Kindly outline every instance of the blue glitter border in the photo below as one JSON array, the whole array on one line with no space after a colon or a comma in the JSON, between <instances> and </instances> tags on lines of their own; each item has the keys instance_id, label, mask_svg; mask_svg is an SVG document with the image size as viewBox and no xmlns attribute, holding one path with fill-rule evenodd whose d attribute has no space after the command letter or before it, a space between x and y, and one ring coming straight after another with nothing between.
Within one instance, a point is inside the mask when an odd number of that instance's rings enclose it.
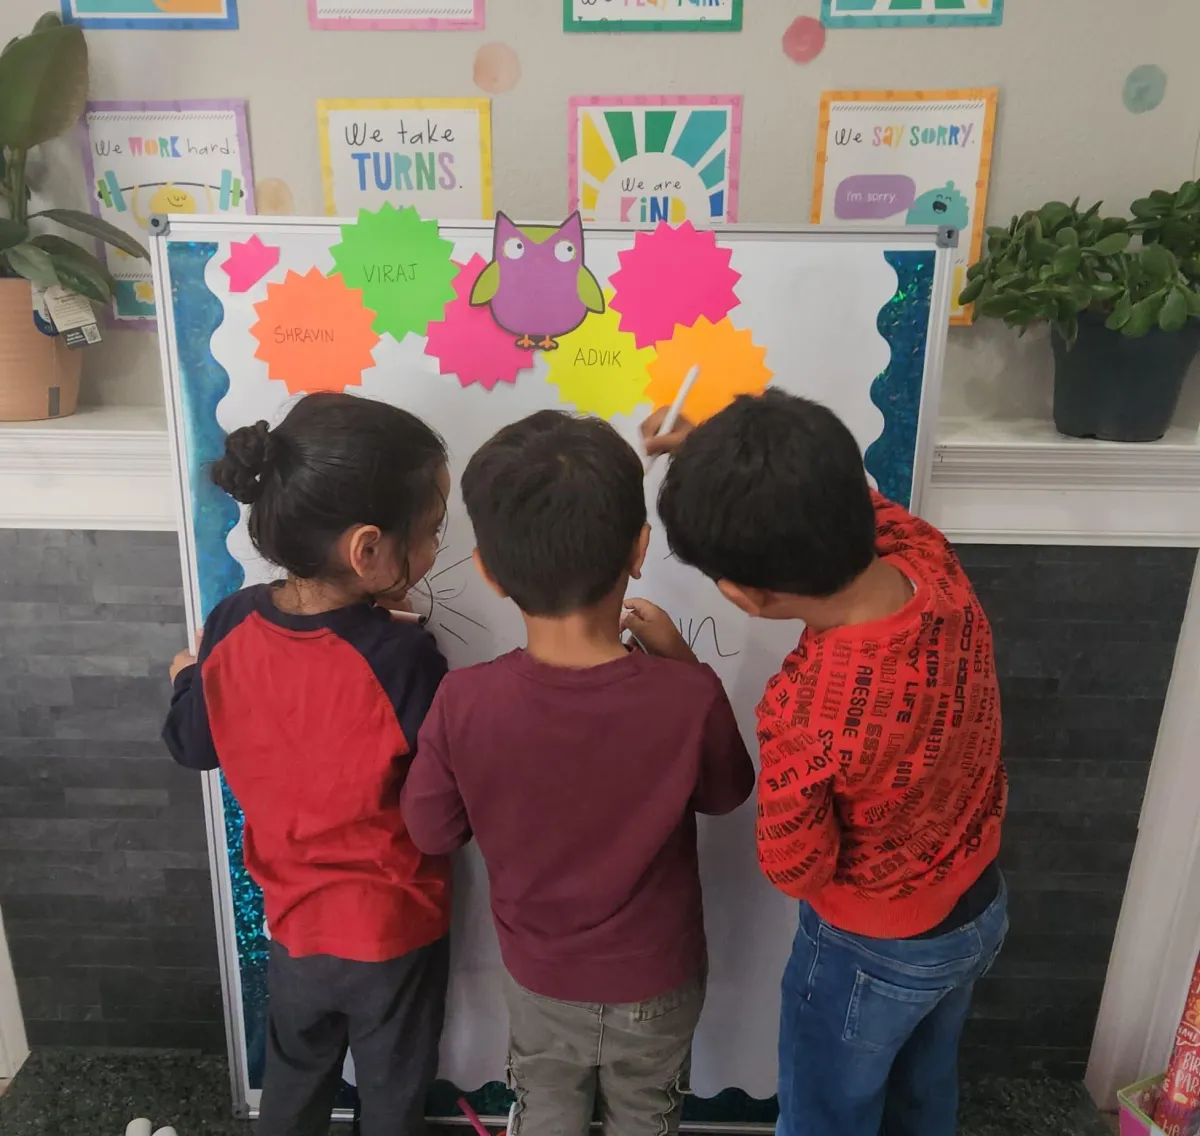
<instances>
[{"instance_id":1,"label":"blue glitter border","mask_svg":"<svg viewBox=\"0 0 1200 1136\"><path fill-rule=\"evenodd\" d=\"M207 467L224 453L225 434L216 417L216 408L231 386L228 374L210 352L211 335L224 321L224 307L205 282L205 269L219 249L213 242L171 242L168 247L185 444L191 490L190 503L202 613L205 618L222 599L240 589L244 582L244 571L228 550L227 537L239 521L239 506L208 479ZM243 814L224 780L220 778L232 897L251 1087L260 1087L265 1047L267 941L262 933L263 909L261 892L245 870L242 849Z\"/></svg>"},{"instance_id":2,"label":"blue glitter border","mask_svg":"<svg viewBox=\"0 0 1200 1136\"><path fill-rule=\"evenodd\" d=\"M887 251L882 255L898 276L897 290L878 315L877 328L892 350L888 366L872 383L869 396L884 416L884 430L865 452L864 464L885 496L907 508L912 498L915 460L936 256L933 251Z\"/></svg>"}]
</instances>

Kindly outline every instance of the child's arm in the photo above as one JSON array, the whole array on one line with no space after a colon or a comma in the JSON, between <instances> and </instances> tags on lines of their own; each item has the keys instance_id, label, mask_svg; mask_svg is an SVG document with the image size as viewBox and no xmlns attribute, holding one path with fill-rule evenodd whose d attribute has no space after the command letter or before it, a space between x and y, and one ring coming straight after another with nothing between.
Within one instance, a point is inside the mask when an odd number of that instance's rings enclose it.
<instances>
[{"instance_id":1,"label":"child's arm","mask_svg":"<svg viewBox=\"0 0 1200 1136\"><path fill-rule=\"evenodd\" d=\"M176 655L170 670L173 692L170 707L162 736L173 758L182 766L201 771L216 769L219 764L210 730L204 694L201 667L196 655L203 656L202 633L197 634L196 654L185 650Z\"/></svg>"},{"instance_id":2,"label":"child's arm","mask_svg":"<svg viewBox=\"0 0 1200 1136\"><path fill-rule=\"evenodd\" d=\"M466 809L450 764L448 735L445 712L445 694L436 698L421 728L418 744L418 755L411 765L401 796L401 808L408 833L418 849L429 855L445 855L469 843L472 835Z\"/></svg>"},{"instance_id":3,"label":"child's arm","mask_svg":"<svg viewBox=\"0 0 1200 1136\"><path fill-rule=\"evenodd\" d=\"M755 778L754 766L740 734L733 710L722 686L713 673L715 692L706 720L698 783L692 802L696 811L708 815L720 816L732 812L747 800L754 788Z\"/></svg>"},{"instance_id":4,"label":"child's arm","mask_svg":"<svg viewBox=\"0 0 1200 1136\"><path fill-rule=\"evenodd\" d=\"M840 835L833 798L833 770L828 775L805 783L791 780L791 774L805 766L805 758L787 759L787 774L782 770L783 760L770 766L764 761L759 781L758 801L757 844L760 867L770 882L778 889L794 899L805 899L821 890L835 874L840 843Z\"/></svg>"}]
</instances>

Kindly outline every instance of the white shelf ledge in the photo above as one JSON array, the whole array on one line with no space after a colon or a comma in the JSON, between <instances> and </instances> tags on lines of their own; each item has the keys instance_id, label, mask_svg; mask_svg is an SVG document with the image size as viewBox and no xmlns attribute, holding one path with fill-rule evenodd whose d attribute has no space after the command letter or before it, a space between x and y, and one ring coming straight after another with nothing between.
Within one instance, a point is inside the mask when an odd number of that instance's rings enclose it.
<instances>
[{"instance_id":1,"label":"white shelf ledge","mask_svg":"<svg viewBox=\"0 0 1200 1136\"><path fill-rule=\"evenodd\" d=\"M1193 432L1173 429L1160 443L1129 445L1072 439L1059 435L1047 421L1015 420L990 422L943 420L922 512L956 541L980 543L1100 544L1200 546L1200 446ZM172 530L176 526L165 412L159 407L86 407L71 417L56 421L0 425L0 527L142 530Z\"/></svg>"}]
</instances>

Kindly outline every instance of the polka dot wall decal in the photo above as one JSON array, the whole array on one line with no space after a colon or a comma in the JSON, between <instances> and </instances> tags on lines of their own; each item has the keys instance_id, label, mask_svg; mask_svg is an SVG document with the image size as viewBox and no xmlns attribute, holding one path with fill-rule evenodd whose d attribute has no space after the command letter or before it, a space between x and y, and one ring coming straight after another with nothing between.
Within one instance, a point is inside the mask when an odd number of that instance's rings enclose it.
<instances>
[{"instance_id":1,"label":"polka dot wall decal","mask_svg":"<svg viewBox=\"0 0 1200 1136\"><path fill-rule=\"evenodd\" d=\"M783 35L782 44L785 55L794 62L801 64L808 63L817 57L824 48L826 39L826 30L817 18L802 16L792 22Z\"/></svg>"},{"instance_id":2,"label":"polka dot wall decal","mask_svg":"<svg viewBox=\"0 0 1200 1136\"><path fill-rule=\"evenodd\" d=\"M515 87L521 76L521 67L518 55L511 47L502 43L490 43L482 46L476 54L474 66L473 79L476 86L491 94L500 94L511 90Z\"/></svg>"},{"instance_id":3,"label":"polka dot wall decal","mask_svg":"<svg viewBox=\"0 0 1200 1136\"><path fill-rule=\"evenodd\" d=\"M273 215L290 215L295 213L294 195L287 183L277 178L265 178L256 183L256 212L260 214Z\"/></svg>"},{"instance_id":4,"label":"polka dot wall decal","mask_svg":"<svg viewBox=\"0 0 1200 1136\"><path fill-rule=\"evenodd\" d=\"M1123 103L1128 111L1135 114L1142 114L1156 109L1163 101L1167 85L1167 73L1160 67L1153 64L1146 64L1134 68L1126 78L1122 94Z\"/></svg>"}]
</instances>

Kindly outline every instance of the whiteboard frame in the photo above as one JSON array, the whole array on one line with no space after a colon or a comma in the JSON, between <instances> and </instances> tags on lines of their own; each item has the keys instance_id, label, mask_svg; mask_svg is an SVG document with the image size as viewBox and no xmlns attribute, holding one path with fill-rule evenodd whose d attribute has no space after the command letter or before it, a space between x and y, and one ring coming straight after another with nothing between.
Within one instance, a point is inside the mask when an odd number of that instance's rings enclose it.
<instances>
[{"instance_id":1,"label":"whiteboard frame","mask_svg":"<svg viewBox=\"0 0 1200 1136\"><path fill-rule=\"evenodd\" d=\"M914 455L910 510L918 516L929 484L935 443L933 426L938 414L952 300L953 251L958 242L957 230L934 226L860 227L829 225L778 225L732 224L719 227L721 239L733 236L740 240L787 240L856 243L865 240L936 252L928 326L935 330L926 341L921 404ZM184 214L150 218L150 250L156 300L160 356L172 462L180 454L183 423L173 304L162 302L170 296L168 246L171 240L217 241L246 229L248 236L270 230L317 235L355 223L355 218L321 217L279 217ZM218 770L202 774L205 814L233 1103L235 1116L257 1118L260 1091L249 1088L243 1000L223 803ZM199 608L196 547L191 513L192 487L186 462L176 464L173 492L179 538L189 645L204 622ZM495 221L440 222L440 235L451 240L492 234ZM689 1131L770 1132L771 1126L694 1122L683 1127ZM585 233L620 235L653 230L653 225L587 223ZM336 1110L332 1119L344 1122L354 1119L347 1110ZM466 1124L465 1118L436 1118L439 1123ZM502 1126L508 1118L488 1116L484 1122Z\"/></svg>"}]
</instances>

